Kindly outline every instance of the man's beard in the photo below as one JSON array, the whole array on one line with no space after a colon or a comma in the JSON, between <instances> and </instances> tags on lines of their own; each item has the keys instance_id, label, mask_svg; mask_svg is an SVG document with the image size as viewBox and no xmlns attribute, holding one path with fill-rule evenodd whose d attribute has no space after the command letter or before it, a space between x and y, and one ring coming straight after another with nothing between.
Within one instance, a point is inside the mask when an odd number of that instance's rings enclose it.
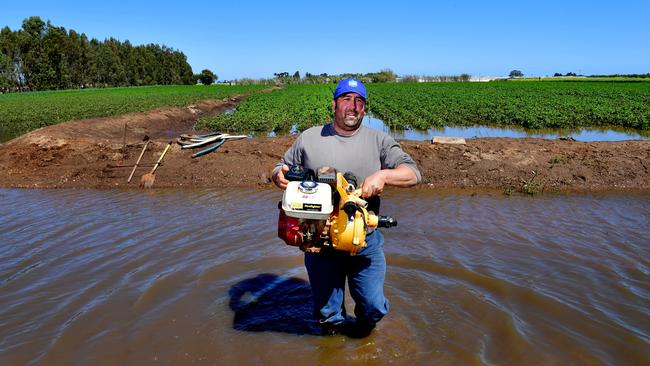
<instances>
[{"instance_id":1,"label":"man's beard","mask_svg":"<svg viewBox=\"0 0 650 366\"><path fill-rule=\"evenodd\" d=\"M349 128L352 129L360 125L362 119L362 115L357 115L355 116L345 116L343 120L344 125Z\"/></svg>"}]
</instances>

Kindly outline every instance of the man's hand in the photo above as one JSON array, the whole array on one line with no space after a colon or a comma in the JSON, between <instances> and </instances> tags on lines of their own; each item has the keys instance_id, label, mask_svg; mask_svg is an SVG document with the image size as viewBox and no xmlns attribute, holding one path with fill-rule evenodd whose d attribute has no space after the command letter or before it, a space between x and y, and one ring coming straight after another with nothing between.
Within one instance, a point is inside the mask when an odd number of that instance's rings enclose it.
<instances>
[{"instance_id":1,"label":"man's hand","mask_svg":"<svg viewBox=\"0 0 650 366\"><path fill-rule=\"evenodd\" d=\"M285 178L285 174L289 171L289 167L285 164L279 169L278 168L274 169L272 176L272 180L275 184L278 187L282 189L286 189L287 185L290 182Z\"/></svg>"},{"instance_id":2,"label":"man's hand","mask_svg":"<svg viewBox=\"0 0 650 366\"><path fill-rule=\"evenodd\" d=\"M367 177L362 184L362 198L369 198L380 194L383 190L386 184L399 187L410 187L417 184L417 176L415 172L406 165L403 164L393 169L388 169L380 170Z\"/></svg>"},{"instance_id":3,"label":"man's hand","mask_svg":"<svg viewBox=\"0 0 650 366\"><path fill-rule=\"evenodd\" d=\"M384 187L386 183L386 170L379 170L366 178L362 184L362 198L369 198L378 195L382 192Z\"/></svg>"}]
</instances>

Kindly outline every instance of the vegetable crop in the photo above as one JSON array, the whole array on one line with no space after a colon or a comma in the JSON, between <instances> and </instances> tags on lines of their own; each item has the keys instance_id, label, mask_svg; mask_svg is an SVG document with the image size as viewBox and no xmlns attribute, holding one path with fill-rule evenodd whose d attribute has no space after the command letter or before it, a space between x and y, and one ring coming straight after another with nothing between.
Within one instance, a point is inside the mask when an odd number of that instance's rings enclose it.
<instances>
[{"instance_id":1,"label":"vegetable crop","mask_svg":"<svg viewBox=\"0 0 650 366\"><path fill-rule=\"evenodd\" d=\"M212 99L219 99L239 93L249 93L267 86L231 86L217 85L211 86L194 85L190 86L167 86L133 87L55 91L19 93L0 95L0 142L31 130L69 120L117 115L133 112L141 112L165 106L186 106L199 100Z\"/></svg>"},{"instance_id":2,"label":"vegetable crop","mask_svg":"<svg viewBox=\"0 0 650 366\"><path fill-rule=\"evenodd\" d=\"M454 83L367 83L368 93L367 111L394 129L427 129L432 127L485 125L486 126L521 127L530 129L617 126L650 131L650 83L573 82L569 83L530 81L526 82ZM220 131L268 131L282 132L296 129L301 131L314 125L327 123L332 120L330 101L334 84L319 85L290 85L285 89L252 95L237 107L235 113L200 119L201 124Z\"/></svg>"},{"instance_id":3,"label":"vegetable crop","mask_svg":"<svg viewBox=\"0 0 650 366\"><path fill-rule=\"evenodd\" d=\"M567 83L530 81L532 82L451 83L368 84L369 112L392 127L404 129L408 128L425 129L432 127L480 125L497 126L518 126L531 129L548 128L568 128L594 126L618 126L646 130L650 129L650 83L625 83L579 82Z\"/></svg>"},{"instance_id":4,"label":"vegetable crop","mask_svg":"<svg viewBox=\"0 0 650 366\"><path fill-rule=\"evenodd\" d=\"M205 126L217 131L227 132L240 131L257 131L286 133L293 129L303 130L312 126L326 123L331 120L331 101L334 85L330 84L306 84L302 85L289 85L285 88L266 93L255 93L238 105L234 113L223 114L212 117L204 117L199 120L199 126Z\"/></svg>"}]
</instances>

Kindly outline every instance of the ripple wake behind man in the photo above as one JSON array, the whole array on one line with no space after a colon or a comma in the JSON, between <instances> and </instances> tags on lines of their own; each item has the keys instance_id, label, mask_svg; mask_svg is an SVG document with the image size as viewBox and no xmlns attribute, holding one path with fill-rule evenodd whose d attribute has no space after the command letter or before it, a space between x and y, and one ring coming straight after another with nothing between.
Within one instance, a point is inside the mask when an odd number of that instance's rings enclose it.
<instances>
[{"instance_id":1,"label":"ripple wake behind man","mask_svg":"<svg viewBox=\"0 0 650 366\"><path fill-rule=\"evenodd\" d=\"M288 182L285 176L291 165L298 165L315 171L321 167L331 167L341 172L352 172L361 183L362 197L369 201L369 208L378 214L379 196L385 186L412 187L421 181L421 176L416 164L394 139L382 132L362 125L366 103L366 88L362 82L353 78L346 78L339 82L333 94L332 107L335 121L327 125L309 128L300 135L273 170L272 179L279 188L286 189ZM316 253L305 252L304 259L312 290L316 316L322 326L325 334L334 334L342 330L346 319L346 312L344 304L346 278L351 295L355 302L356 323L351 327L356 335L364 336L369 334L389 310L389 305L383 291L386 268L386 263L383 251L384 237L378 229L366 236L366 246L353 257L345 252L333 250Z\"/></svg>"}]
</instances>

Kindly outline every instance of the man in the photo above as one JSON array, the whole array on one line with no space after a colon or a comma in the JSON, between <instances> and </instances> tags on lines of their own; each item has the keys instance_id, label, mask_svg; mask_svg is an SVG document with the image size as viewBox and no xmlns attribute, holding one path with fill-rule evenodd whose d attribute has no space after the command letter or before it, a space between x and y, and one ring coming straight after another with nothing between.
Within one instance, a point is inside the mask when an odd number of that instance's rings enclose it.
<instances>
[{"instance_id":1,"label":"man","mask_svg":"<svg viewBox=\"0 0 650 366\"><path fill-rule=\"evenodd\" d=\"M290 165L299 165L316 171L323 166L332 167L341 172L352 172L361 184L363 198L369 201L369 208L378 214L380 194L386 185L409 187L418 183L422 179L415 163L394 139L384 133L362 125L366 101L366 89L363 83L353 78L348 78L340 81L335 89L332 102L334 122L329 124L308 129L300 135L275 168L272 175L273 182L283 190L289 184L285 177ZM360 336L367 335L390 309L383 292L386 265L383 249L383 234L377 229L366 236L367 247L363 248L354 257L343 251L324 250L319 253L305 253L305 263L313 293L315 312L326 333L333 333L341 327L346 319L344 301L346 276L355 305L356 325L350 329Z\"/></svg>"}]
</instances>

